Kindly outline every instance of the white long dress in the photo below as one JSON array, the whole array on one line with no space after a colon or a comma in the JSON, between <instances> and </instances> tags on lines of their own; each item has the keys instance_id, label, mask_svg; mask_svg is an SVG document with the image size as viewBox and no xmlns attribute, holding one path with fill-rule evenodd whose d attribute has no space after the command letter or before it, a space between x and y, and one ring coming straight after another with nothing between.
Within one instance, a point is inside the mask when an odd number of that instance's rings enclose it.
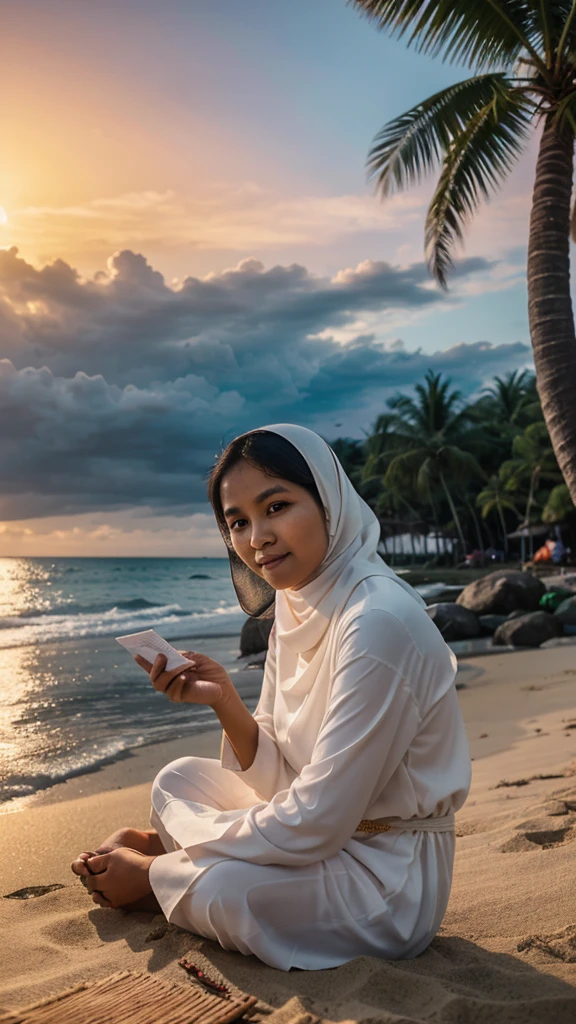
<instances>
[{"instance_id":1,"label":"white long dress","mask_svg":"<svg viewBox=\"0 0 576 1024\"><path fill-rule=\"evenodd\" d=\"M335 626L329 693L316 700L313 692L291 711L290 693L276 684L276 643L272 633L261 697L254 715L259 727L257 754L251 767L243 772L227 739L223 738L220 760L185 756L161 769L153 784L151 820L168 852L153 861L150 871L150 883L168 921L282 970L331 968L362 955L394 959L415 957L427 947L441 925L450 892L455 842L453 830L431 831L402 827L374 835L356 830L361 819L446 819L463 805L469 789L471 773L469 750L454 683L456 659L423 609L391 580L367 578L355 588Z\"/></svg>"}]
</instances>

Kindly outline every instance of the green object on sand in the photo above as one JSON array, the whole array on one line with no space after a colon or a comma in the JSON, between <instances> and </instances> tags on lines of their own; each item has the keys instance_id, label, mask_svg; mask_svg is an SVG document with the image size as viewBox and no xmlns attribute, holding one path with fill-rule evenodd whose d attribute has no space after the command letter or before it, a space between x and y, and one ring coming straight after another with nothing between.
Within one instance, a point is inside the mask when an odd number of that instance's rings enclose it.
<instances>
[{"instance_id":1,"label":"green object on sand","mask_svg":"<svg viewBox=\"0 0 576 1024\"><path fill-rule=\"evenodd\" d=\"M551 588L540 598L539 607L543 610L552 613L554 613L559 605L568 598L573 597L574 592L565 588Z\"/></svg>"}]
</instances>

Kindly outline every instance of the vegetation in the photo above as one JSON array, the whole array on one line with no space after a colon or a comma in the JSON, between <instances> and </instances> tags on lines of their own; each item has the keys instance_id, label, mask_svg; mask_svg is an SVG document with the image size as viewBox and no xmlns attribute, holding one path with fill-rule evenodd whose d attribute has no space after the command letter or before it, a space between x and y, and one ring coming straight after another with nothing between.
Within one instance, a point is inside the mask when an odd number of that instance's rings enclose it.
<instances>
[{"instance_id":1,"label":"vegetation","mask_svg":"<svg viewBox=\"0 0 576 1024\"><path fill-rule=\"evenodd\" d=\"M576 0L350 0L355 6L384 29L417 44L418 50L466 65L475 74L430 97L387 124L376 138L367 163L382 197L420 181L424 175L439 167L439 179L427 215L425 229L426 256L433 276L445 287L455 248L480 203L501 185L535 128L540 134L529 234L527 275L530 329L539 393L551 444L572 498L576 502L576 343L570 288L569 236L576 237L576 207L571 207L574 143L576 132ZM518 460L537 459L538 431L534 431L513 457Z\"/></svg>"},{"instance_id":2,"label":"vegetation","mask_svg":"<svg viewBox=\"0 0 576 1024\"><path fill-rule=\"evenodd\" d=\"M451 380L429 371L411 395L400 393L392 397L364 440L339 439L330 443L355 486L380 519L385 543L400 535L435 537L447 561L460 560L471 550L492 547L509 555L510 547L508 535L522 526L561 525L566 543L576 550L576 510L562 476L553 450L536 390L534 375L525 370L499 377L474 400L467 402L458 391L452 389ZM520 550L517 541L511 550Z\"/></svg>"}]
</instances>

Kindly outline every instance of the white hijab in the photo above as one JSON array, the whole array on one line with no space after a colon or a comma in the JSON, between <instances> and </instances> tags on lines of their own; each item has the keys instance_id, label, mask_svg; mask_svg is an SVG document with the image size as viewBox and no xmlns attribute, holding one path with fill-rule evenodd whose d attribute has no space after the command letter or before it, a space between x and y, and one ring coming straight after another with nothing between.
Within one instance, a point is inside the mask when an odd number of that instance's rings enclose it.
<instances>
[{"instance_id":1,"label":"white hijab","mask_svg":"<svg viewBox=\"0 0 576 1024\"><path fill-rule=\"evenodd\" d=\"M325 511L329 536L328 549L314 579L298 590L277 590L275 600L276 640L276 671L275 688L281 713L275 716L280 727L278 738L283 744L286 755L297 770L309 755L309 741L320 725L329 692L332 660L330 646L339 616L352 592L363 579L376 576L393 580L420 605L425 607L425 600L383 561L377 551L380 535L380 525L375 514L355 490L332 448L313 430L294 424L273 424L258 429L276 433L288 440L305 459L314 477ZM287 734L304 704L308 704L304 744L299 743L296 733Z\"/></svg>"}]
</instances>

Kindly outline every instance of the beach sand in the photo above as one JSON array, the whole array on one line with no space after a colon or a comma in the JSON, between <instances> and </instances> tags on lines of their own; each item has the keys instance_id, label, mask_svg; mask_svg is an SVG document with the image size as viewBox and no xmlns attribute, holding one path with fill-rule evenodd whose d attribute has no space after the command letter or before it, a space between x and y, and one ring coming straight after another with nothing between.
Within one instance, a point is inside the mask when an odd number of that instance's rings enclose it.
<instances>
[{"instance_id":1,"label":"beach sand","mask_svg":"<svg viewBox=\"0 0 576 1024\"><path fill-rule=\"evenodd\" d=\"M92 848L120 824L148 827L150 782L160 766L183 754L218 756L220 734L218 730L138 750L134 756L88 776L77 777L18 804L6 805L0 819L1 841L0 893L4 896L22 887L59 883L64 887L30 900L1 899L0 1009L9 1011L86 979L98 978L124 968L148 972L183 983L186 979L176 959L187 954L210 975L259 998L270 1024L285 1024L310 1013L328 1021L441 1022L448 1024L571 1024L576 1018L576 691L576 649L570 646L479 657L459 665L460 698L474 760L472 792L457 817L457 847L452 895L441 930L428 949L415 960L389 962L363 957L330 971L275 971L254 958L222 950L217 944L168 926L162 915L107 910L95 906L68 868L78 851Z\"/></svg>"}]
</instances>

